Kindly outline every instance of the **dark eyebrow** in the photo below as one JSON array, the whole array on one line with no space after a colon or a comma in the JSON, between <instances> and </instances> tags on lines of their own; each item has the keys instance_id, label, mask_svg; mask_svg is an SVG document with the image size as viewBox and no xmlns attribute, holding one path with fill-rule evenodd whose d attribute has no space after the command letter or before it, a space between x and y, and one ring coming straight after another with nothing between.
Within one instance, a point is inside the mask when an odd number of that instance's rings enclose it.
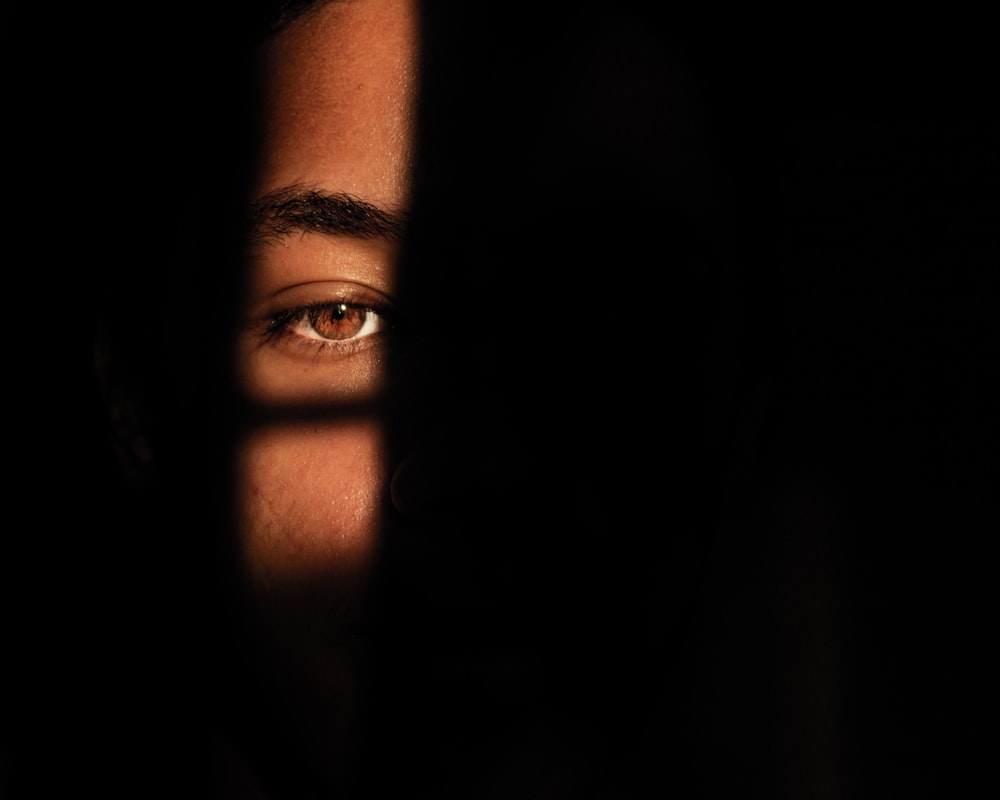
<instances>
[{"instance_id":1,"label":"dark eyebrow","mask_svg":"<svg viewBox=\"0 0 1000 800\"><path fill-rule=\"evenodd\" d=\"M396 242L402 238L406 225L404 212L379 207L346 193L327 191L294 185L270 192L257 200L252 209L252 237L258 241L280 238L295 233L313 232L367 239L381 238Z\"/></svg>"}]
</instances>

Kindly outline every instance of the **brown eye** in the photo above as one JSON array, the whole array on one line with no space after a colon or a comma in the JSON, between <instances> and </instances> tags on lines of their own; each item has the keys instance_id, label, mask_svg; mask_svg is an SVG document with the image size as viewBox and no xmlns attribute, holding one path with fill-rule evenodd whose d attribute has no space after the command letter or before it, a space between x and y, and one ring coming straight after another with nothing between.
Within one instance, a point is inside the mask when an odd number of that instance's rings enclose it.
<instances>
[{"instance_id":1,"label":"brown eye","mask_svg":"<svg viewBox=\"0 0 1000 800\"><path fill-rule=\"evenodd\" d=\"M308 321L319 338L330 340L342 340L354 338L363 330L370 314L369 310L344 303L338 303L309 309L308 314Z\"/></svg>"},{"instance_id":2,"label":"brown eye","mask_svg":"<svg viewBox=\"0 0 1000 800\"><path fill-rule=\"evenodd\" d=\"M383 312L372 307L365 302L351 302L343 299L288 308L262 321L260 331L274 344L297 342L333 349L353 348L359 341L383 331L387 326L387 320Z\"/></svg>"}]
</instances>

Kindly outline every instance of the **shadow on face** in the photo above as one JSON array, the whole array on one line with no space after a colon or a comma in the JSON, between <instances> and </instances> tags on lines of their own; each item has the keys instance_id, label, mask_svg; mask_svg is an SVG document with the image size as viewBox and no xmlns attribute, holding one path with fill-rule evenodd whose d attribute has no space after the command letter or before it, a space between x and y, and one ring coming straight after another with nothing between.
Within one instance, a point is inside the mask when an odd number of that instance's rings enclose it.
<instances>
[{"instance_id":1,"label":"shadow on face","mask_svg":"<svg viewBox=\"0 0 1000 800\"><path fill-rule=\"evenodd\" d=\"M200 643L215 659L203 686L226 734L273 792L345 790L373 797L404 784L458 795L538 784L554 795L639 779L642 754L631 746L668 698L677 620L689 596L706 498L719 481L706 450L704 360L718 343L716 293L720 290L719 203L707 171L691 78L644 16L561 3L527 21L512 9L356 0L307 7L234 60L198 86L205 119L220 122L185 132L188 160L172 182L197 185L163 293L156 316L130 311L114 320L119 333L137 320L163 338L155 356L117 352L140 367L148 407L163 409L146 433L161 481L151 501L170 510L157 524L175 533L173 562L213 544L199 587L209 612L191 600ZM199 321L180 331L163 323L179 316Z\"/></svg>"}]
</instances>

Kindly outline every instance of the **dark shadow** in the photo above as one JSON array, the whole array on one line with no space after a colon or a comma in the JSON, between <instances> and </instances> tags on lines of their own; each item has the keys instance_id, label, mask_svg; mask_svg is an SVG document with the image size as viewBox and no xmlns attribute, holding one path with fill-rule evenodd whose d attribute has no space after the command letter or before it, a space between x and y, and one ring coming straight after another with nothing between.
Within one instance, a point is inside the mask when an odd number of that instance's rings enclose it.
<instances>
[{"instance_id":1,"label":"dark shadow","mask_svg":"<svg viewBox=\"0 0 1000 800\"><path fill-rule=\"evenodd\" d=\"M425 53L416 200L399 291L425 314L420 342L390 355L389 370L404 376L383 399L389 459L428 447L439 476L437 501L424 516L387 525L376 587L375 651L366 677L359 796L802 798L955 797L989 763L972 727L986 701L986 546L996 525L995 488L986 475L996 460L998 126L989 105L990 52L964 24L915 20L905 34L872 18L798 19L793 36L767 18L718 20L690 9L655 13L638 4L551 3L542 10L435 0L424 8ZM249 423L371 412L371 407L270 409L254 418L229 381L229 354L255 118L247 45L257 31L222 9L210 13L69 13L53 31L25 9L11 15L8 81L15 117L9 238L31 247L14 261L9 429L15 447L3 570L6 647L0 796L216 797L218 715L227 716L277 800L313 790L297 751L268 714L243 662L249 637L232 570L231 452ZM152 482L143 464L122 476L115 441L148 436L156 456ZM116 360L94 371L92 342L108 334ZM40 52L59 65L59 80L38 79ZM126 382L130 390L111 421L105 403Z\"/></svg>"}]
</instances>

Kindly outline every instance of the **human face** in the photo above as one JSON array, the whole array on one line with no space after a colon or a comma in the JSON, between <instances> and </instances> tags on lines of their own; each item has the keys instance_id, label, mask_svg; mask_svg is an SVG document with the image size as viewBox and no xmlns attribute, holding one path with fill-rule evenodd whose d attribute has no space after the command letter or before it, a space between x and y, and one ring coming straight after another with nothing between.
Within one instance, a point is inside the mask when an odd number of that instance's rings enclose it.
<instances>
[{"instance_id":1,"label":"human face","mask_svg":"<svg viewBox=\"0 0 1000 800\"><path fill-rule=\"evenodd\" d=\"M356 631L388 504L383 428L378 411L392 314L401 226L410 193L413 106L416 89L417 27L415 3L398 0L355 0L321 5L272 38L263 49L263 144L253 201L261 212L249 263L244 324L236 340L240 383L250 408L261 412L243 437L237 458L236 512L239 550L252 613L276 676L281 715L308 711L313 723L302 740L315 742L332 774L351 737L351 709L361 664Z\"/></svg>"}]
</instances>

